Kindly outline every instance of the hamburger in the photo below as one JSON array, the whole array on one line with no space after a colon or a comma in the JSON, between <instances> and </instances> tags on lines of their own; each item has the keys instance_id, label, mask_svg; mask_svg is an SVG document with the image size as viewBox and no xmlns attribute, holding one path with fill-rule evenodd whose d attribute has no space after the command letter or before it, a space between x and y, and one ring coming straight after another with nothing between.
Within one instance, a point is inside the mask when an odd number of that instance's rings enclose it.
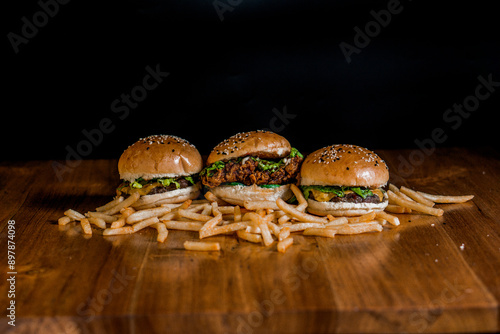
<instances>
[{"instance_id":1,"label":"hamburger","mask_svg":"<svg viewBox=\"0 0 500 334\"><path fill-rule=\"evenodd\" d=\"M361 215L373 211L383 211L388 203L388 196L382 188L387 184L389 177L388 168L384 160L375 153L365 148L353 145L332 145L320 149L310 154L304 161L301 168L301 175L299 186L308 202L308 213L324 216L330 214L334 216L350 216Z\"/></svg>"},{"instance_id":2,"label":"hamburger","mask_svg":"<svg viewBox=\"0 0 500 334\"><path fill-rule=\"evenodd\" d=\"M139 204L153 204L158 205L166 203L178 203L199 197L201 186L199 179L199 173L203 167L202 157L196 147L184 139L170 135L153 135L148 137L140 139L125 150L118 161L118 170L122 181L116 190L118 196L126 196L136 192L142 195Z\"/></svg>"},{"instance_id":3,"label":"hamburger","mask_svg":"<svg viewBox=\"0 0 500 334\"><path fill-rule=\"evenodd\" d=\"M274 201L278 198L289 200L293 195L289 185L296 182L304 156L296 149L291 147L287 139L273 132L259 130L249 132L239 133L223 141L213 149L207 159L207 165L200 173L201 182L216 196L231 204L243 206L244 201Z\"/></svg>"}]
</instances>

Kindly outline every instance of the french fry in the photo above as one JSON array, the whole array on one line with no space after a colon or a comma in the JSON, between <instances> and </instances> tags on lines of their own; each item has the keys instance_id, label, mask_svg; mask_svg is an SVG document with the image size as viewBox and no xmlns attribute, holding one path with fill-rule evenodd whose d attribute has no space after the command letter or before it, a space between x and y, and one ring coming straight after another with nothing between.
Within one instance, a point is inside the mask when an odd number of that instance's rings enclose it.
<instances>
[{"instance_id":1,"label":"french fry","mask_svg":"<svg viewBox=\"0 0 500 334\"><path fill-rule=\"evenodd\" d=\"M262 242L262 236L259 234L249 233L243 230L239 230L237 231L236 231L238 238L251 242L255 243L259 243Z\"/></svg>"},{"instance_id":2,"label":"french fry","mask_svg":"<svg viewBox=\"0 0 500 334\"><path fill-rule=\"evenodd\" d=\"M281 229L278 236L278 240L281 241L282 241L289 237L291 232L289 226L286 226L282 228Z\"/></svg>"},{"instance_id":3,"label":"french fry","mask_svg":"<svg viewBox=\"0 0 500 334\"><path fill-rule=\"evenodd\" d=\"M260 216L263 217L267 216L265 215L267 214L265 209L259 209L254 212L256 213Z\"/></svg>"},{"instance_id":4,"label":"french fry","mask_svg":"<svg viewBox=\"0 0 500 334\"><path fill-rule=\"evenodd\" d=\"M298 204L296 208L299 211L304 212L308 205L307 201L303 195L302 191L294 184L291 184L291 189L295 196L298 202Z\"/></svg>"},{"instance_id":5,"label":"french fry","mask_svg":"<svg viewBox=\"0 0 500 334\"><path fill-rule=\"evenodd\" d=\"M190 241L185 241L184 243L184 247L186 250L197 251L219 251L220 249L220 244L217 242L210 242Z\"/></svg>"},{"instance_id":6,"label":"french fry","mask_svg":"<svg viewBox=\"0 0 500 334\"><path fill-rule=\"evenodd\" d=\"M285 214L281 216L278 220L278 224L281 225L286 223L291 220L291 217L289 216L285 213Z\"/></svg>"},{"instance_id":7,"label":"french fry","mask_svg":"<svg viewBox=\"0 0 500 334\"><path fill-rule=\"evenodd\" d=\"M270 246L274 241L271 234L266 222L264 220L262 216L255 212L249 212L244 215L243 219L247 218L251 220L254 224L260 228L263 241L265 246Z\"/></svg>"},{"instance_id":8,"label":"french fry","mask_svg":"<svg viewBox=\"0 0 500 334\"><path fill-rule=\"evenodd\" d=\"M239 206L235 206L234 209L234 222L238 222L242 220L241 211L240 207Z\"/></svg>"},{"instance_id":9,"label":"french fry","mask_svg":"<svg viewBox=\"0 0 500 334\"><path fill-rule=\"evenodd\" d=\"M259 227L255 225L250 225L252 226L247 226L245 230L245 232L255 234L260 234L262 233L260 227Z\"/></svg>"},{"instance_id":10,"label":"french fry","mask_svg":"<svg viewBox=\"0 0 500 334\"><path fill-rule=\"evenodd\" d=\"M219 212L216 216L207 221L200 230L200 240L206 233L206 231L212 229L218 225L222 220L222 214Z\"/></svg>"},{"instance_id":11,"label":"french fry","mask_svg":"<svg viewBox=\"0 0 500 334\"><path fill-rule=\"evenodd\" d=\"M92 229L89 221L88 218L82 218L80 221L81 226L84 233L85 234L92 235Z\"/></svg>"},{"instance_id":12,"label":"french fry","mask_svg":"<svg viewBox=\"0 0 500 334\"><path fill-rule=\"evenodd\" d=\"M218 211L224 215L225 214L234 214L235 206L218 206Z\"/></svg>"},{"instance_id":13,"label":"french fry","mask_svg":"<svg viewBox=\"0 0 500 334\"><path fill-rule=\"evenodd\" d=\"M139 193L135 192L130 195L130 196L119 203L113 207L103 212L104 213L109 215L113 215L119 212L123 208L128 207L135 203L140 197Z\"/></svg>"},{"instance_id":14,"label":"french fry","mask_svg":"<svg viewBox=\"0 0 500 334\"><path fill-rule=\"evenodd\" d=\"M220 215L222 216L222 213L220 212L218 203L214 201L214 202L211 203L212 209L212 214L214 217Z\"/></svg>"},{"instance_id":15,"label":"french fry","mask_svg":"<svg viewBox=\"0 0 500 334\"><path fill-rule=\"evenodd\" d=\"M340 218L336 218L333 220L329 221L324 225L327 226L337 226L347 224L349 223L349 219L345 217L338 217Z\"/></svg>"},{"instance_id":16,"label":"french fry","mask_svg":"<svg viewBox=\"0 0 500 334\"><path fill-rule=\"evenodd\" d=\"M391 183L389 183L388 186L389 190L390 190L397 194L398 193L400 192L399 188L393 184Z\"/></svg>"},{"instance_id":17,"label":"french fry","mask_svg":"<svg viewBox=\"0 0 500 334\"><path fill-rule=\"evenodd\" d=\"M199 231L203 226L203 224L198 222L190 222L180 221L166 220L160 219L161 222L165 225L167 229L181 230L190 231Z\"/></svg>"},{"instance_id":18,"label":"french fry","mask_svg":"<svg viewBox=\"0 0 500 334\"><path fill-rule=\"evenodd\" d=\"M212 211L212 206L210 204L206 204L204 208L203 209L200 214L205 215L210 215Z\"/></svg>"},{"instance_id":19,"label":"french fry","mask_svg":"<svg viewBox=\"0 0 500 334\"><path fill-rule=\"evenodd\" d=\"M357 223L366 221L370 221L374 219L376 215L376 213L375 211L371 211L371 212L365 214L357 217L348 218L348 223Z\"/></svg>"},{"instance_id":20,"label":"french fry","mask_svg":"<svg viewBox=\"0 0 500 334\"><path fill-rule=\"evenodd\" d=\"M384 210L388 212L395 213L411 213L412 211L411 209L394 204L388 204Z\"/></svg>"},{"instance_id":21,"label":"french fry","mask_svg":"<svg viewBox=\"0 0 500 334\"><path fill-rule=\"evenodd\" d=\"M158 233L157 240L158 242L162 243L167 239L168 235L168 231L165 225L166 224L161 223L151 224L150 226L156 229Z\"/></svg>"},{"instance_id":22,"label":"french fry","mask_svg":"<svg viewBox=\"0 0 500 334\"><path fill-rule=\"evenodd\" d=\"M184 209L188 209L191 205L194 202L190 199L189 199L185 201L182 204L176 208L177 210Z\"/></svg>"},{"instance_id":23,"label":"french fry","mask_svg":"<svg viewBox=\"0 0 500 334\"><path fill-rule=\"evenodd\" d=\"M396 195L395 194L395 193L390 190L387 191L390 200L392 199L395 203L396 204L400 206L409 208L412 210L436 216L442 216L444 212L442 209L438 209L426 206L422 204L416 202L412 202L404 199Z\"/></svg>"},{"instance_id":24,"label":"french fry","mask_svg":"<svg viewBox=\"0 0 500 334\"><path fill-rule=\"evenodd\" d=\"M244 207L248 210L260 210L269 208L275 210L279 210L279 209L275 202L271 201L244 201L243 203Z\"/></svg>"},{"instance_id":25,"label":"french fry","mask_svg":"<svg viewBox=\"0 0 500 334\"><path fill-rule=\"evenodd\" d=\"M147 196L141 196L137 201L130 205L131 206L135 208L133 209L139 210L148 209L161 206L166 205L170 207L173 209L179 206L179 203L171 203L172 199L166 198L168 199L162 199L155 196L157 195L151 195ZM189 204L191 204L192 200L189 200Z\"/></svg>"},{"instance_id":26,"label":"french fry","mask_svg":"<svg viewBox=\"0 0 500 334\"><path fill-rule=\"evenodd\" d=\"M389 190L390 190L396 195L402 198L412 202L414 201L412 198L401 192L399 188L393 184L389 184ZM392 204L393 204L390 199L389 198L389 203Z\"/></svg>"},{"instance_id":27,"label":"french fry","mask_svg":"<svg viewBox=\"0 0 500 334\"><path fill-rule=\"evenodd\" d=\"M265 246L268 247L272 245L274 241L271 234L267 224L264 222L260 223L259 224L259 228L260 226L262 238Z\"/></svg>"},{"instance_id":28,"label":"french fry","mask_svg":"<svg viewBox=\"0 0 500 334\"><path fill-rule=\"evenodd\" d=\"M127 217L126 222L128 224L133 224L150 218L162 216L170 212L172 210L168 207L158 207L156 208L148 209L137 211L133 213Z\"/></svg>"},{"instance_id":29,"label":"french fry","mask_svg":"<svg viewBox=\"0 0 500 334\"><path fill-rule=\"evenodd\" d=\"M124 226L126 227L117 228L111 229L113 228L108 228L103 231L103 235L107 236L112 235L130 234L134 233L133 227L131 226Z\"/></svg>"},{"instance_id":30,"label":"french fry","mask_svg":"<svg viewBox=\"0 0 500 334\"><path fill-rule=\"evenodd\" d=\"M331 228L308 228L303 231L303 235L316 236L318 236L332 238L335 236L336 232L336 230Z\"/></svg>"},{"instance_id":31,"label":"french fry","mask_svg":"<svg viewBox=\"0 0 500 334\"><path fill-rule=\"evenodd\" d=\"M350 235L351 234L358 234L372 232L381 232L384 228L377 222L363 222L361 223L348 224L344 225L335 227L328 227L327 229L333 230L338 234Z\"/></svg>"},{"instance_id":32,"label":"french fry","mask_svg":"<svg viewBox=\"0 0 500 334\"><path fill-rule=\"evenodd\" d=\"M62 225L63 226L75 220L68 216L64 216L58 219L58 225Z\"/></svg>"},{"instance_id":33,"label":"french fry","mask_svg":"<svg viewBox=\"0 0 500 334\"><path fill-rule=\"evenodd\" d=\"M95 217L89 217L88 220L90 223L102 229L106 229L106 221L104 219Z\"/></svg>"},{"instance_id":34,"label":"french fry","mask_svg":"<svg viewBox=\"0 0 500 334\"><path fill-rule=\"evenodd\" d=\"M436 203L463 203L473 199L474 195L453 196L443 195L434 195L419 191L418 192L419 194L425 198L432 201Z\"/></svg>"},{"instance_id":35,"label":"french fry","mask_svg":"<svg viewBox=\"0 0 500 334\"><path fill-rule=\"evenodd\" d=\"M159 221L158 217L153 217L146 219L139 222L133 225L132 226L133 231L134 233L146 227L154 224L159 223Z\"/></svg>"},{"instance_id":36,"label":"french fry","mask_svg":"<svg viewBox=\"0 0 500 334\"><path fill-rule=\"evenodd\" d=\"M135 212L137 211L131 207L125 207L127 208L123 208L120 210L121 216L119 219L113 222L112 221L111 228L119 228L125 226L127 217L128 217Z\"/></svg>"},{"instance_id":37,"label":"french fry","mask_svg":"<svg viewBox=\"0 0 500 334\"><path fill-rule=\"evenodd\" d=\"M280 232L280 228L276 224L271 221L266 221L268 227L277 238L279 237Z\"/></svg>"},{"instance_id":38,"label":"french fry","mask_svg":"<svg viewBox=\"0 0 500 334\"><path fill-rule=\"evenodd\" d=\"M213 217L209 215L199 214L182 209L177 212L180 218L181 217L187 218L198 221L206 222L212 219L213 219Z\"/></svg>"},{"instance_id":39,"label":"french fry","mask_svg":"<svg viewBox=\"0 0 500 334\"><path fill-rule=\"evenodd\" d=\"M65 211L64 214L65 215L69 217L74 220L80 221L82 219L86 218L84 215L72 209L69 209Z\"/></svg>"},{"instance_id":40,"label":"french fry","mask_svg":"<svg viewBox=\"0 0 500 334\"><path fill-rule=\"evenodd\" d=\"M248 221L246 221L235 223L219 226L207 230L202 233L204 234L200 233L200 239L216 235L223 234L231 232L233 232L244 229L248 226L249 222Z\"/></svg>"},{"instance_id":41,"label":"french fry","mask_svg":"<svg viewBox=\"0 0 500 334\"><path fill-rule=\"evenodd\" d=\"M387 212L381 211L377 211L375 217L386 221L395 226L401 225L399 219L395 216L385 213Z\"/></svg>"},{"instance_id":42,"label":"french fry","mask_svg":"<svg viewBox=\"0 0 500 334\"><path fill-rule=\"evenodd\" d=\"M204 196L208 201L213 202L217 202L219 206L220 205L222 206L229 205L229 204L221 199L220 199L213 194L213 193L209 191L207 192L206 192Z\"/></svg>"},{"instance_id":43,"label":"french fry","mask_svg":"<svg viewBox=\"0 0 500 334\"><path fill-rule=\"evenodd\" d=\"M89 218L98 218L103 220L107 223L111 223L117 220L118 219L114 216L102 213L103 212L87 212L85 215Z\"/></svg>"},{"instance_id":44,"label":"french fry","mask_svg":"<svg viewBox=\"0 0 500 334\"><path fill-rule=\"evenodd\" d=\"M301 221L307 222L324 223L322 224L327 223L327 218L323 217L320 217L305 213L297 210L296 208L282 200L283 199L279 198L275 201L279 208L289 215L298 219Z\"/></svg>"},{"instance_id":45,"label":"french fry","mask_svg":"<svg viewBox=\"0 0 500 334\"><path fill-rule=\"evenodd\" d=\"M430 207L432 207L436 204L434 202L425 198L421 195L418 192L406 187L402 186L400 188L401 193L403 193L417 202Z\"/></svg>"},{"instance_id":46,"label":"french fry","mask_svg":"<svg viewBox=\"0 0 500 334\"><path fill-rule=\"evenodd\" d=\"M278 242L277 247L278 252L283 253L285 253L288 247L290 247L293 243L293 238L291 237L287 237L287 238Z\"/></svg>"},{"instance_id":47,"label":"french fry","mask_svg":"<svg viewBox=\"0 0 500 334\"><path fill-rule=\"evenodd\" d=\"M308 228L321 228L325 227L325 224L321 223L295 223L288 226L290 230L290 232L293 232L302 231Z\"/></svg>"},{"instance_id":48,"label":"french fry","mask_svg":"<svg viewBox=\"0 0 500 334\"><path fill-rule=\"evenodd\" d=\"M111 201L104 205L97 208L96 209L97 212L100 212L108 210L115 206L124 200L124 197L120 196L118 196Z\"/></svg>"},{"instance_id":49,"label":"french fry","mask_svg":"<svg viewBox=\"0 0 500 334\"><path fill-rule=\"evenodd\" d=\"M179 216L179 210L185 210L189 208L192 202L192 200L187 200L180 205L172 209L172 211L158 218L161 220L176 220L182 217ZM210 205L210 209L211 211L211 207Z\"/></svg>"},{"instance_id":50,"label":"french fry","mask_svg":"<svg viewBox=\"0 0 500 334\"><path fill-rule=\"evenodd\" d=\"M192 212L206 211L204 210L209 209L210 209L207 214L211 214L211 205L207 203L204 204L201 204L191 205L187 208L183 210L186 210ZM177 207L177 208L182 209L184 208L181 208ZM173 209L175 208L171 208ZM173 211L175 210L171 210Z\"/></svg>"}]
</instances>

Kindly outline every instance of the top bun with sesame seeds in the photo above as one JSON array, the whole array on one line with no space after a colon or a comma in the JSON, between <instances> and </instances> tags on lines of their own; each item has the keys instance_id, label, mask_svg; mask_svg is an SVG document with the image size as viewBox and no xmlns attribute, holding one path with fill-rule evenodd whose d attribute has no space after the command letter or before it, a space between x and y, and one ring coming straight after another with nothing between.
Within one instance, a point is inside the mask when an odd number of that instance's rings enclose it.
<instances>
[{"instance_id":1,"label":"top bun with sesame seeds","mask_svg":"<svg viewBox=\"0 0 500 334\"><path fill-rule=\"evenodd\" d=\"M302 165L301 170L300 186L309 204L308 211L315 214L324 215L330 214L334 216L348 216L364 214L372 210L383 210L388 204L387 195L381 187L385 186L389 179L389 172L385 161L372 151L359 146L342 144L327 146L316 151L307 156Z\"/></svg>"},{"instance_id":2,"label":"top bun with sesame seeds","mask_svg":"<svg viewBox=\"0 0 500 334\"><path fill-rule=\"evenodd\" d=\"M258 130L249 132L241 133L236 134L218 144L211 152L207 159L207 164L211 164L217 161L221 161L248 156L253 156L265 159L276 159L283 158L289 155L291 150L291 146L288 140L282 136L269 131Z\"/></svg>"},{"instance_id":3,"label":"top bun with sesame seeds","mask_svg":"<svg viewBox=\"0 0 500 334\"><path fill-rule=\"evenodd\" d=\"M203 163L202 158L197 148L186 140L172 135L153 135L148 137L140 139L125 150L121 156L118 163L118 169L121 179L131 181L140 178L147 180L155 178L169 177L188 176L195 173L199 173L203 167Z\"/></svg>"},{"instance_id":4,"label":"top bun with sesame seeds","mask_svg":"<svg viewBox=\"0 0 500 334\"><path fill-rule=\"evenodd\" d=\"M202 158L197 148L186 140L172 135L153 135L148 137L140 139L125 150L118 161L118 170L122 182L117 189L117 195L129 195L136 191L145 198L139 200L142 204L158 205L166 203L177 203L199 197L201 186L198 173L204 168Z\"/></svg>"},{"instance_id":5,"label":"top bun with sesame seeds","mask_svg":"<svg viewBox=\"0 0 500 334\"><path fill-rule=\"evenodd\" d=\"M384 160L380 158L377 154L365 148L353 145L331 145L313 152L305 159L301 169L301 185L318 185L372 187L378 188L386 185L389 178L388 168Z\"/></svg>"}]
</instances>

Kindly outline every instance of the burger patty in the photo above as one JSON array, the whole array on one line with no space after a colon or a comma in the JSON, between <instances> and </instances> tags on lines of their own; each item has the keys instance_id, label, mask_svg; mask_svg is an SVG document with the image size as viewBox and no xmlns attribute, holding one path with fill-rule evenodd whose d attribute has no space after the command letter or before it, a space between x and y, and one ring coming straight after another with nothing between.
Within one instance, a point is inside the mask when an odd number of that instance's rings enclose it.
<instances>
[{"instance_id":1,"label":"burger patty","mask_svg":"<svg viewBox=\"0 0 500 334\"><path fill-rule=\"evenodd\" d=\"M301 156L290 157L287 162L274 171L270 170L262 170L259 166L259 160L251 158L237 159L230 160L220 169L201 175L201 180L203 184L209 187L217 187L224 183L237 182L246 185L283 184L290 183L295 181L300 169L300 165L303 159Z\"/></svg>"},{"instance_id":2,"label":"burger patty","mask_svg":"<svg viewBox=\"0 0 500 334\"><path fill-rule=\"evenodd\" d=\"M149 193L150 195L162 193L169 191L185 188L192 186L191 182L190 182L183 178L178 178L175 180L179 183L180 187L177 187L177 185L172 183L168 186L165 186L161 185L153 188Z\"/></svg>"},{"instance_id":3,"label":"burger patty","mask_svg":"<svg viewBox=\"0 0 500 334\"><path fill-rule=\"evenodd\" d=\"M117 189L117 195L129 195L133 192L138 192L142 195L150 195L157 194L189 187L190 186L194 186L192 182L184 177L178 177L176 178L172 178L173 182L168 185L163 184L156 179L151 180L147 181L141 179L140 183L140 187L136 186L133 186L131 182L127 181L122 182ZM190 176L195 185L198 180L198 176Z\"/></svg>"},{"instance_id":4,"label":"burger patty","mask_svg":"<svg viewBox=\"0 0 500 334\"><path fill-rule=\"evenodd\" d=\"M367 196L364 198L355 193L349 193L342 197L336 196L335 196L328 202L335 202L356 203L375 203L373 204L381 203L379 196L375 195ZM314 199L314 195L312 193L309 198Z\"/></svg>"}]
</instances>

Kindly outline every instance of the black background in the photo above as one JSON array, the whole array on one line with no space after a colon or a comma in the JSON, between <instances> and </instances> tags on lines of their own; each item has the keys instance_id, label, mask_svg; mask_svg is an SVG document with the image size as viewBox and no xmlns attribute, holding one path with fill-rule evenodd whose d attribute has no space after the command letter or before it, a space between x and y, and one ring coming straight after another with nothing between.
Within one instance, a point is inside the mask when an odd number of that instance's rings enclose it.
<instances>
[{"instance_id":1,"label":"black background","mask_svg":"<svg viewBox=\"0 0 500 334\"><path fill-rule=\"evenodd\" d=\"M38 1L18 2L4 11L4 72L2 138L2 160L76 158L69 151L74 150L82 159L117 158L126 147L140 137L160 133L177 135L192 141L205 155L222 140L237 132L274 127L300 150L307 152L334 143L352 143L374 149L389 148L416 148L416 140L430 140L433 129L442 128L447 139L436 146L474 146L497 145L496 113L500 104L500 87L455 129L443 119L444 112L475 93L479 75L500 82L500 44L498 36L498 10L479 2L443 3L405 0L399 3L400 13L392 15L390 23L381 29L358 54L353 53L349 64L339 46L343 42L354 45L355 27L364 30L367 23L375 20L370 12L386 9L390 1L258 1L254 0L186 1L146 1L94 2L73 0L58 6L58 12L41 24L36 35L20 46L17 54L9 40L9 33L22 35L23 17L33 23L33 15L43 9ZM113 102L142 84L148 66L170 74L123 118L111 108ZM84 130L92 132L105 117L111 121L113 130L94 138L95 143L86 146ZM289 117L284 125L276 116L277 110L282 114L285 107ZM221 19L214 4L228 6Z\"/></svg>"}]
</instances>

